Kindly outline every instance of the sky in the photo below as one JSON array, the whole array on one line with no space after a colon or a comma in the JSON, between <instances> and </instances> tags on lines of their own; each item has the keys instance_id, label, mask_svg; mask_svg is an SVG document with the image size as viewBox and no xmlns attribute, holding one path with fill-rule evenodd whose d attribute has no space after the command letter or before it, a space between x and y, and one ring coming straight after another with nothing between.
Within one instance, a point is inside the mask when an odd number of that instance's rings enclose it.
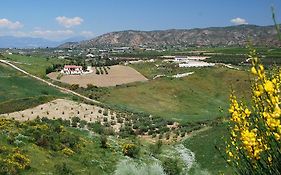
<instances>
[{"instance_id":1,"label":"sky","mask_svg":"<svg viewBox=\"0 0 281 175\"><path fill-rule=\"evenodd\" d=\"M276 13L277 22L281 23L281 0L6 0L2 0L0 7L0 36L37 37L53 40L62 40L68 38L79 36L90 38L109 32L127 30L143 30L147 31L154 30L179 29L186 29L212 27L217 27L244 24L267 25L273 25L271 7L274 6Z\"/></svg>"}]
</instances>

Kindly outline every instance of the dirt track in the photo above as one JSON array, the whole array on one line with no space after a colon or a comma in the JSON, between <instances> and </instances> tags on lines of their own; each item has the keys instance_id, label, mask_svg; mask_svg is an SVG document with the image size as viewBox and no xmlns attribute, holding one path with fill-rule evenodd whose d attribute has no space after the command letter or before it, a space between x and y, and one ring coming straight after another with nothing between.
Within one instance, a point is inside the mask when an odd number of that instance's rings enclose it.
<instances>
[{"instance_id":1,"label":"dirt track","mask_svg":"<svg viewBox=\"0 0 281 175\"><path fill-rule=\"evenodd\" d=\"M80 94L68 89L55 85L43 79L31 74L20 68L16 66L10 62L6 60L1 60L0 58L0 63L3 63L10 66L15 69L27 75L44 83L48 84L48 85L56 88L65 93L70 93L86 100L92 102L96 103L101 104L101 102L94 100Z\"/></svg>"}]
</instances>

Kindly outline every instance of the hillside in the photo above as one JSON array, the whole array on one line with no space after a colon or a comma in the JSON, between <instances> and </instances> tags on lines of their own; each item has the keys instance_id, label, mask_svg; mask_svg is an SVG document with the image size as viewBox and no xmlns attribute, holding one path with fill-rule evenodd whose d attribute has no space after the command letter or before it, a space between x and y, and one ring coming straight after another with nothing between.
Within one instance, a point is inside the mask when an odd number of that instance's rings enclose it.
<instances>
[{"instance_id":1,"label":"hillside","mask_svg":"<svg viewBox=\"0 0 281 175\"><path fill-rule=\"evenodd\" d=\"M253 45L264 46L280 46L280 42L278 40L276 36L276 32L274 26L267 26L245 25L238 25L240 26L218 27L214 27L199 29L200 28L192 29L178 29L151 31L134 31L132 30L116 32L108 33L86 41L83 41L76 45L76 47L81 47L108 46L140 46L138 45L157 46L182 45L189 46L243 46L247 44L248 40L252 41Z\"/></svg>"}]
</instances>

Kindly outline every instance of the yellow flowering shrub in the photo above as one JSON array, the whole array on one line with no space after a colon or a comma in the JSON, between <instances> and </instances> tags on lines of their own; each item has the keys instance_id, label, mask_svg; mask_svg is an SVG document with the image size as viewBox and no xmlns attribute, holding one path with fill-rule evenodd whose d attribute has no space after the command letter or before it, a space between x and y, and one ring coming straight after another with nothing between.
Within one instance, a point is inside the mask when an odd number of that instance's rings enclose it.
<instances>
[{"instance_id":1,"label":"yellow flowering shrub","mask_svg":"<svg viewBox=\"0 0 281 175\"><path fill-rule=\"evenodd\" d=\"M63 150L62 148L62 153L68 156L70 156L74 154L75 152L71 149L67 147L66 146Z\"/></svg>"},{"instance_id":2,"label":"yellow flowering shrub","mask_svg":"<svg viewBox=\"0 0 281 175\"><path fill-rule=\"evenodd\" d=\"M125 143L127 144L123 144L122 149L123 154L130 157L136 157L138 154L139 153L139 149L137 145L135 144L129 143Z\"/></svg>"},{"instance_id":3,"label":"yellow flowering shrub","mask_svg":"<svg viewBox=\"0 0 281 175\"><path fill-rule=\"evenodd\" d=\"M19 149L14 149L8 148L4 146L1 146L0 149L1 154L0 159L0 174L17 174L21 171L26 169L31 166L30 165L31 162L29 158L21 152L20 151Z\"/></svg>"},{"instance_id":4,"label":"yellow flowering shrub","mask_svg":"<svg viewBox=\"0 0 281 175\"><path fill-rule=\"evenodd\" d=\"M239 102L233 92L230 97L230 106L229 110L230 116L229 124L230 128L230 139L229 139L226 147L227 161L236 169L239 174L281 174L281 131L280 116L281 112L280 105L280 95L281 73L280 69L266 73L263 65L259 63L255 50L252 50L249 55L252 61L251 73L254 78L252 82L252 103L251 107L246 106L244 102Z\"/></svg>"}]
</instances>

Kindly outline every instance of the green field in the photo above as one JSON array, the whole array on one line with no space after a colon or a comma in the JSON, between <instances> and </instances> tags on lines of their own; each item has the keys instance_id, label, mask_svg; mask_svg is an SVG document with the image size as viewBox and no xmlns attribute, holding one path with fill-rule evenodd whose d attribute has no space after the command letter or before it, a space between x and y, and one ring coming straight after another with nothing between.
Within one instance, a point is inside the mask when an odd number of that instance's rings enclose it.
<instances>
[{"instance_id":1,"label":"green field","mask_svg":"<svg viewBox=\"0 0 281 175\"><path fill-rule=\"evenodd\" d=\"M219 125L212 126L212 128L204 131L184 141L183 144L195 154L197 165L191 170L191 174L198 174L198 172L206 171L212 174L217 174L221 173L228 174L234 174L234 173L225 160L222 156L224 153L225 148L224 143L224 138L228 132L226 128L226 124L217 124Z\"/></svg>"},{"instance_id":2,"label":"green field","mask_svg":"<svg viewBox=\"0 0 281 175\"><path fill-rule=\"evenodd\" d=\"M247 96L247 91L244 89L249 89L249 72L233 70L222 67L215 67L213 68L202 68L186 70L186 72L194 71L194 74L187 77L177 79L175 78L162 78L148 81L148 82L121 86L116 88L110 88L108 94L102 97L102 101L103 101L109 104L134 111L150 113L154 115L166 118L179 120L180 121L201 121L212 120L225 114L225 112L228 107L228 98L232 88L236 90L241 96ZM143 66L134 66L138 71L149 77L150 74L146 65L143 69L137 69ZM224 113L220 113L220 108L224 109Z\"/></svg>"},{"instance_id":3,"label":"green field","mask_svg":"<svg viewBox=\"0 0 281 175\"><path fill-rule=\"evenodd\" d=\"M13 61L15 65L34 75L41 77L45 77L46 73L46 69L54 64L64 64L68 61L64 60L62 60L55 58L47 58L31 56L25 56L13 54L14 55L4 55L6 60Z\"/></svg>"},{"instance_id":4,"label":"green field","mask_svg":"<svg viewBox=\"0 0 281 175\"><path fill-rule=\"evenodd\" d=\"M45 84L33 79L28 77L21 73L3 64L0 64L0 114L3 113L16 111L28 108L41 104L59 97L63 97L66 95L59 91Z\"/></svg>"}]
</instances>

